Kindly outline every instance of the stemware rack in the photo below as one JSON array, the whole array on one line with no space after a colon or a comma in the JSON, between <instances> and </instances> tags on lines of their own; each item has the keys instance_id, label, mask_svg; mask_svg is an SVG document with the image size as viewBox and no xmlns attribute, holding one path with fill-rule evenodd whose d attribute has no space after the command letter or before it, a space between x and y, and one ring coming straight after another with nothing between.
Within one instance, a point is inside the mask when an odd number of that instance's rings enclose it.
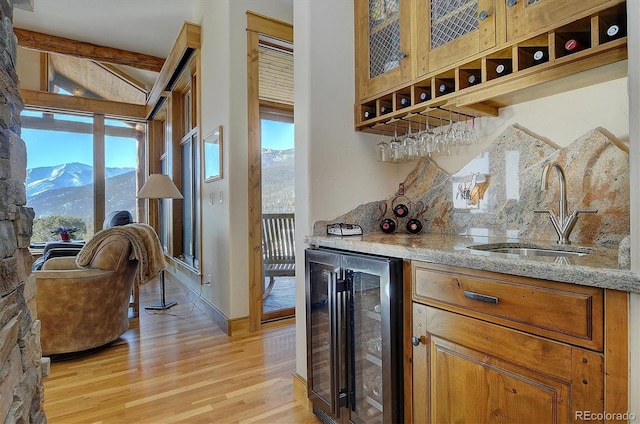
<instances>
[{"instance_id":1,"label":"stemware rack","mask_svg":"<svg viewBox=\"0 0 640 424\"><path fill-rule=\"evenodd\" d=\"M447 125L450 110L456 120L459 113L461 118L488 116L498 116L499 108L626 76L626 67L623 61L627 58L627 35L624 26L616 37L610 37L606 30L612 22L626 22L626 3L620 3L612 7L509 45L502 45L456 63L447 68L436 70L406 84L368 99L364 99L355 106L355 130L385 135L393 134L394 128L407 130L409 120L428 121L430 126L439 126L441 114L445 114L442 122ZM577 40L582 48L571 53L564 48L569 39ZM614 63L619 65L607 68L606 72L583 72ZM499 64L503 64L507 71L499 74L495 71ZM534 60L535 52L542 52L542 60ZM574 78L565 78L579 73L583 74ZM446 88L442 93L439 89L442 84ZM475 79L472 84L469 78L472 74Z\"/></svg>"}]
</instances>

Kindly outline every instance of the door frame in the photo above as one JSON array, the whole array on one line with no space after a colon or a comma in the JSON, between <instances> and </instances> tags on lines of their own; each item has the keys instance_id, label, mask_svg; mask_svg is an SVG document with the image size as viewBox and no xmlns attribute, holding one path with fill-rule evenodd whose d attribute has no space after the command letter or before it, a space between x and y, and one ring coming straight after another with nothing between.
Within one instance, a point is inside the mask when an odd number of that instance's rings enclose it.
<instances>
[{"instance_id":1,"label":"door frame","mask_svg":"<svg viewBox=\"0 0 640 424\"><path fill-rule=\"evenodd\" d=\"M259 98L259 38L260 34L293 43L293 26L285 22L247 11L247 96L248 118L248 249L249 281L249 331L255 331L261 329L263 304L262 294L264 286L262 247L262 234L261 163L260 103Z\"/></svg>"}]
</instances>

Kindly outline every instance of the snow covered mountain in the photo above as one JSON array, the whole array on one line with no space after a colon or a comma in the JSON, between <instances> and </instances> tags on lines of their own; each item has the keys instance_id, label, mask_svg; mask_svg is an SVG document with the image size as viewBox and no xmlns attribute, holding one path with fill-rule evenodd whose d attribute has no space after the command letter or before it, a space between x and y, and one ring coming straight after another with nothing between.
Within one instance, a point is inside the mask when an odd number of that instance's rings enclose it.
<instances>
[{"instance_id":1,"label":"snow covered mountain","mask_svg":"<svg viewBox=\"0 0 640 424\"><path fill-rule=\"evenodd\" d=\"M30 198L44 192L58 189L85 186L92 183L93 179L93 167L85 164L75 162L54 166L33 168L27 170L26 183L26 187L27 197ZM135 171L135 168L106 168L106 178L112 177L126 173Z\"/></svg>"}]
</instances>

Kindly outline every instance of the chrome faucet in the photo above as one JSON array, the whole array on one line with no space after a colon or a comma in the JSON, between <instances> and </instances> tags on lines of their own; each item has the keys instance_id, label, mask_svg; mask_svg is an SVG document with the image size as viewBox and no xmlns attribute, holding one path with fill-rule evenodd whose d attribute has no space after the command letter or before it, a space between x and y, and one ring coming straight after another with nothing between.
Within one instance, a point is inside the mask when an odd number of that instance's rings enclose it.
<instances>
[{"instance_id":1,"label":"chrome faucet","mask_svg":"<svg viewBox=\"0 0 640 424\"><path fill-rule=\"evenodd\" d=\"M552 210L534 210L535 213L548 213L553 226L558 236L557 244L571 244L569 237L577 221L578 214L583 213L597 213L597 210L575 210L571 215L567 215L567 205L566 182L565 176L563 171L559 164L555 162L548 162L543 169L541 181L541 191L547 190L548 171L552 168L554 168L559 179L560 187L559 214L556 216Z\"/></svg>"}]
</instances>

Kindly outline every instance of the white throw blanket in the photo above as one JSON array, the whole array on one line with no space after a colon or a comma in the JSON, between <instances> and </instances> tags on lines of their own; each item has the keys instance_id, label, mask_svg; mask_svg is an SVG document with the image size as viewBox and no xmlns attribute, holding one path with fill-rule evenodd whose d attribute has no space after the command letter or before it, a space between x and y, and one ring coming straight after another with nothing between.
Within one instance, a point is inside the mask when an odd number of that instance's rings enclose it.
<instances>
[{"instance_id":1,"label":"white throw blanket","mask_svg":"<svg viewBox=\"0 0 640 424\"><path fill-rule=\"evenodd\" d=\"M88 267L91 263L99 247L104 239L111 235L121 235L127 238L131 244L132 248L130 259L137 259L139 263L136 278L137 284L144 284L157 275L165 268L165 263L163 250L159 239L156 232L151 226L141 223L123 225L105 229L96 233L92 239L88 241L79 253L76 259L77 265L81 267Z\"/></svg>"}]
</instances>

